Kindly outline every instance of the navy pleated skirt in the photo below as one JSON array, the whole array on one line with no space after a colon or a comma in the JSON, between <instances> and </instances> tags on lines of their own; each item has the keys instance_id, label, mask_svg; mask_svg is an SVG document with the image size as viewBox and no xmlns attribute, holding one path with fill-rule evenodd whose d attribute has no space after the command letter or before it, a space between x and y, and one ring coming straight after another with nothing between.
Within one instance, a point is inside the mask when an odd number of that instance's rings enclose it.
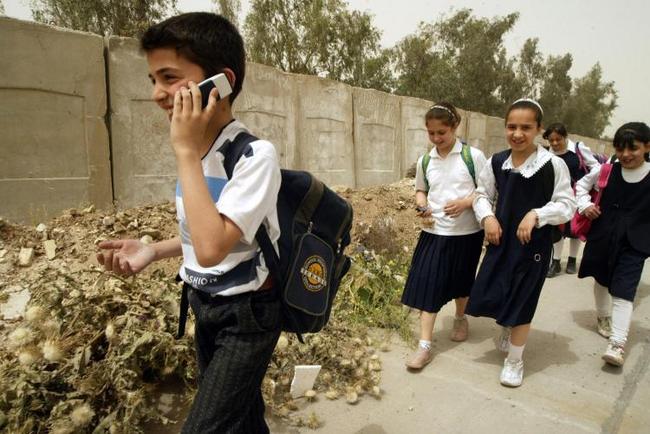
<instances>
[{"instance_id":1,"label":"navy pleated skirt","mask_svg":"<svg viewBox=\"0 0 650 434\"><path fill-rule=\"evenodd\" d=\"M414 252L411 266L402 297L402 303L410 307L432 313L437 312L448 302L453 299L469 296L475 278L476 270L481 252L484 235L483 231L468 235L452 236L435 235L422 230Z\"/></svg>"}]
</instances>

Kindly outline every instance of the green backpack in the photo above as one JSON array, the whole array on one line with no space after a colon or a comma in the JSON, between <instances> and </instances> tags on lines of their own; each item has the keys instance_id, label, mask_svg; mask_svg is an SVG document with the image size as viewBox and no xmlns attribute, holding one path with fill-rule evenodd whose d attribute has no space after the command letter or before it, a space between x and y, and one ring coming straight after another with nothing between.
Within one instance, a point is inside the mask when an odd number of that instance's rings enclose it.
<instances>
[{"instance_id":1,"label":"green backpack","mask_svg":"<svg viewBox=\"0 0 650 434\"><path fill-rule=\"evenodd\" d=\"M467 168L471 176L474 183L475 187L477 187L476 177L474 163L471 154L471 147L463 142L461 152L461 157ZM428 191L430 187L428 181L426 177L426 171L431 158L430 153L424 153L422 160L422 165L423 173L427 191Z\"/></svg>"}]
</instances>

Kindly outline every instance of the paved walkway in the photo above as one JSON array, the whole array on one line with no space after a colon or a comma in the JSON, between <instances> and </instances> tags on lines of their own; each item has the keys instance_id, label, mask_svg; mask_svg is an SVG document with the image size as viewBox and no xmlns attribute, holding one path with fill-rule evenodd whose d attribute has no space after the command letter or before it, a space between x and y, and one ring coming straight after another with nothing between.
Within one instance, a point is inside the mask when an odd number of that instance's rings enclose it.
<instances>
[{"instance_id":1,"label":"paved walkway","mask_svg":"<svg viewBox=\"0 0 650 434\"><path fill-rule=\"evenodd\" d=\"M328 401L321 395L316 403L304 403L302 413L306 415L314 411L325 424L315 432L340 434L425 433L543 433L561 434L592 433L650 433L650 297L650 266L646 266L635 304L625 366L621 369L607 366L600 358L607 341L596 333L592 285L593 280L562 274L546 282L524 355L525 363L524 385L517 389L504 388L499 384L498 379L504 356L495 349L492 338L499 332L492 320L470 317L470 337L467 342L459 344L448 340L454 307L450 303L441 312L434 335L435 356L430 365L417 375L404 370L404 361L411 350L395 338L390 353L380 353L384 367L382 383L384 394L380 401L365 395L356 406L347 405L343 399ZM276 433L307 433L315 431L304 428L289 427L281 422L271 421L271 432Z\"/></svg>"}]
</instances>

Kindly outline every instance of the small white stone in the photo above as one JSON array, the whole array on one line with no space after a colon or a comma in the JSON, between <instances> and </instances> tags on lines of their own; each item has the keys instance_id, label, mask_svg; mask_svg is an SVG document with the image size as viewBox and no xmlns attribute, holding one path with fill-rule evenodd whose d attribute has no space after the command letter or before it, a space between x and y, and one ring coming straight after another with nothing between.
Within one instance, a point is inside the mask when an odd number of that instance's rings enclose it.
<instances>
[{"instance_id":1,"label":"small white stone","mask_svg":"<svg viewBox=\"0 0 650 434\"><path fill-rule=\"evenodd\" d=\"M32 262L34 253L34 249L32 248L21 248L19 255L19 265L25 267L30 266Z\"/></svg>"},{"instance_id":2,"label":"small white stone","mask_svg":"<svg viewBox=\"0 0 650 434\"><path fill-rule=\"evenodd\" d=\"M54 240L47 240L43 242L43 246L45 250L46 257L50 260L54 259L56 255L56 244Z\"/></svg>"},{"instance_id":3,"label":"small white stone","mask_svg":"<svg viewBox=\"0 0 650 434\"><path fill-rule=\"evenodd\" d=\"M153 243L153 238L149 235L145 235L140 238L140 241L145 244L149 244Z\"/></svg>"},{"instance_id":4,"label":"small white stone","mask_svg":"<svg viewBox=\"0 0 650 434\"><path fill-rule=\"evenodd\" d=\"M140 235L143 236L149 235L150 236L154 239L158 239L159 238L161 234L159 230L154 229L150 228L145 228L140 231Z\"/></svg>"},{"instance_id":5,"label":"small white stone","mask_svg":"<svg viewBox=\"0 0 650 434\"><path fill-rule=\"evenodd\" d=\"M113 216L106 216L102 219L102 223L105 227L109 227L114 225L116 220L115 219Z\"/></svg>"}]
</instances>

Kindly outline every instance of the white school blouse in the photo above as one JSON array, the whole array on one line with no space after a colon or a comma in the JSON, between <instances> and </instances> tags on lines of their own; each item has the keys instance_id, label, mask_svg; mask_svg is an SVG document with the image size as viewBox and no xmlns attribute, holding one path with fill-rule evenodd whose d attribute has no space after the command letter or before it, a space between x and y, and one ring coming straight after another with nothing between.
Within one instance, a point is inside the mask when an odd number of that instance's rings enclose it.
<instances>
[{"instance_id":1,"label":"white school blouse","mask_svg":"<svg viewBox=\"0 0 650 434\"><path fill-rule=\"evenodd\" d=\"M590 172L592 172L598 168L600 164L589 147L581 141L577 143L567 138L567 150L577 154L577 148L579 148L579 151L582 156L584 160L585 165ZM555 152L551 146L549 151L555 155L562 155Z\"/></svg>"},{"instance_id":2,"label":"white school blouse","mask_svg":"<svg viewBox=\"0 0 650 434\"><path fill-rule=\"evenodd\" d=\"M540 208L533 209L538 216L537 228L547 224L556 225L569 221L576 212L576 202L571 184L569 171L564 161L551 153L543 147L538 145L537 150L530 155L523 164L518 167L513 166L511 155L502 164L501 170L511 170L520 174L526 178L530 178L534 175L550 160L554 170L554 189L550 202ZM473 207L477 220L482 224L485 217L494 215L493 208L497 197L496 182L490 158L480 174L478 181L477 196L474 202Z\"/></svg>"},{"instance_id":3,"label":"white school blouse","mask_svg":"<svg viewBox=\"0 0 650 434\"><path fill-rule=\"evenodd\" d=\"M431 209L435 223L432 228L423 228L424 231L437 235L452 236L473 234L481 230L480 226L476 220L470 207L454 218L445 214L443 210L445 205L452 200L465 198L472 194L475 189L474 182L461 155L462 143L458 139L447 156L443 158L439 155L435 145L429 153L431 158L427 168L426 176L422 170L422 156L417 160L416 169L415 189L426 192L425 175L430 187L427 196L428 205ZM474 165L476 177L481 172L486 164L486 158L481 150L470 146L471 155Z\"/></svg>"},{"instance_id":4,"label":"white school blouse","mask_svg":"<svg viewBox=\"0 0 650 434\"><path fill-rule=\"evenodd\" d=\"M600 167L596 170L592 171L579 180L576 184L576 194L578 210L582 215L588 207L593 205L590 194L589 194L592 189L598 190L597 181L600 175ZM643 162L645 163L638 168L634 169L628 169L622 168L622 176L625 181L629 183L637 183L644 179L650 172L650 162Z\"/></svg>"}]
</instances>

